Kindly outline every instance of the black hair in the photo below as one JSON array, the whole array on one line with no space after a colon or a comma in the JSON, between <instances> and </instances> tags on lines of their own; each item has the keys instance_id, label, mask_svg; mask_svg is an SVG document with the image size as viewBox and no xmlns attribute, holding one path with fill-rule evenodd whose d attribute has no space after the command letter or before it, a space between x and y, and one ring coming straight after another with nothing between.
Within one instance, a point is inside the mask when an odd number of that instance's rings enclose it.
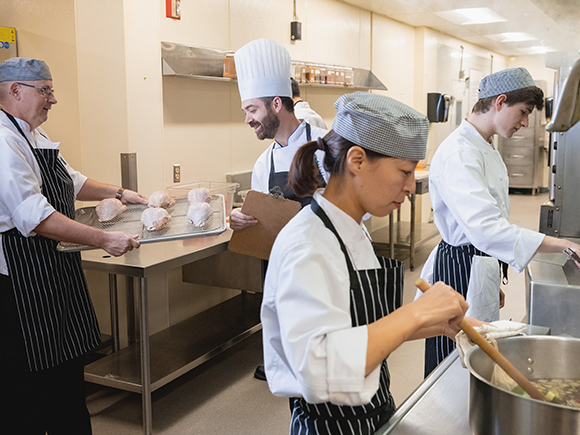
<instances>
[{"instance_id":1,"label":"black hair","mask_svg":"<svg viewBox=\"0 0 580 435\"><path fill-rule=\"evenodd\" d=\"M301 96L299 85L297 81L293 78L291 78L292 98L299 97Z\"/></svg>"},{"instance_id":2,"label":"black hair","mask_svg":"<svg viewBox=\"0 0 580 435\"><path fill-rule=\"evenodd\" d=\"M346 168L348 151L356 144L344 138L331 129L323 138L319 138L315 141L311 141L300 147L296 153L289 171L288 179L288 183L298 197L311 196L320 184L320 173L315 156L316 150L321 150L325 151L324 166L325 171L331 174L343 174ZM380 158L387 158L388 156L363 148L369 160L374 160Z\"/></svg>"},{"instance_id":3,"label":"black hair","mask_svg":"<svg viewBox=\"0 0 580 435\"><path fill-rule=\"evenodd\" d=\"M288 97L278 97L281 99L283 107L290 113L294 113L294 104L292 98ZM271 103L276 97L261 97L260 100L264 103L266 107L269 107Z\"/></svg>"}]
</instances>

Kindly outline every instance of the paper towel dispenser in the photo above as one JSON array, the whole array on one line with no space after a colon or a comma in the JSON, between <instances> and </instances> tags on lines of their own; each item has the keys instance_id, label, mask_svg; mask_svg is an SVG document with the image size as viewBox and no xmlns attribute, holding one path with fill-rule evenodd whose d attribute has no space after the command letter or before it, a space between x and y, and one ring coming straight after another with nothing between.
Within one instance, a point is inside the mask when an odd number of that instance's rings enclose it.
<instances>
[{"instance_id":1,"label":"paper towel dispenser","mask_svg":"<svg viewBox=\"0 0 580 435\"><path fill-rule=\"evenodd\" d=\"M449 113L449 106L451 102L452 97L446 94L436 93L428 93L427 115L430 122L447 122Z\"/></svg>"}]
</instances>

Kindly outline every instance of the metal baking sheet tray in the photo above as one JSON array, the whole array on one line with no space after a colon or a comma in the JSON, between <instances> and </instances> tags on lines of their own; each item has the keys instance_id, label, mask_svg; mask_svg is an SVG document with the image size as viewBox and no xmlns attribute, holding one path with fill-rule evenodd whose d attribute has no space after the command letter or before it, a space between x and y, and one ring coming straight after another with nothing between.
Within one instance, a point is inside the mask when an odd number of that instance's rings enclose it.
<instances>
[{"instance_id":1,"label":"metal baking sheet tray","mask_svg":"<svg viewBox=\"0 0 580 435\"><path fill-rule=\"evenodd\" d=\"M127 204L127 210L109 222L99 222L95 207L86 207L75 210L75 220L83 224L106 231L119 231L130 235L139 234L138 241L143 244L196 237L218 235L226 230L226 217L224 196L220 194L215 194L210 197L213 214L200 228L189 223L187 216L187 211L189 204L187 198L175 198L176 202L173 206L167 209L172 218L162 229L154 231L148 231L140 221L142 212L148 206L143 204ZM69 252L98 249L94 247L67 242L60 242L57 247L58 251Z\"/></svg>"}]
</instances>

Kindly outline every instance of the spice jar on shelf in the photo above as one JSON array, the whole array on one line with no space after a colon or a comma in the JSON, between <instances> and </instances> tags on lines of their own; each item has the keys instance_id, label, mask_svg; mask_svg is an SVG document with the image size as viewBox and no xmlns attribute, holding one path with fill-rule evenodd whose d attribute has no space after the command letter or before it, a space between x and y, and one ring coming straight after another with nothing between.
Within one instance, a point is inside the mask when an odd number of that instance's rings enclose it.
<instances>
[{"instance_id":1,"label":"spice jar on shelf","mask_svg":"<svg viewBox=\"0 0 580 435\"><path fill-rule=\"evenodd\" d=\"M333 66L328 66L327 68L325 84L333 85L335 84L335 80L336 68Z\"/></svg>"},{"instance_id":2,"label":"spice jar on shelf","mask_svg":"<svg viewBox=\"0 0 580 435\"><path fill-rule=\"evenodd\" d=\"M230 52L225 54L223 61L224 65L223 73L223 77L228 78L233 78L235 79L237 77L236 72L234 57L234 52Z\"/></svg>"},{"instance_id":3,"label":"spice jar on shelf","mask_svg":"<svg viewBox=\"0 0 580 435\"><path fill-rule=\"evenodd\" d=\"M323 66L318 64L316 65L315 66L315 78L314 83L319 84L324 84L324 78L325 70Z\"/></svg>"},{"instance_id":4,"label":"spice jar on shelf","mask_svg":"<svg viewBox=\"0 0 580 435\"><path fill-rule=\"evenodd\" d=\"M300 62L296 61L298 62L292 62L293 72L294 79L299 83L305 83L306 81L306 68L304 62Z\"/></svg>"},{"instance_id":5,"label":"spice jar on shelf","mask_svg":"<svg viewBox=\"0 0 580 435\"><path fill-rule=\"evenodd\" d=\"M354 86L354 72L353 68L349 67L347 67L346 69L345 67L345 72L344 85L347 86Z\"/></svg>"},{"instance_id":6,"label":"spice jar on shelf","mask_svg":"<svg viewBox=\"0 0 580 435\"><path fill-rule=\"evenodd\" d=\"M314 83L315 81L315 70L314 65L310 64L305 64L304 83Z\"/></svg>"},{"instance_id":7,"label":"spice jar on shelf","mask_svg":"<svg viewBox=\"0 0 580 435\"><path fill-rule=\"evenodd\" d=\"M338 85L342 85L346 84L344 82L345 74L344 72L345 68L341 67L336 67L334 80L334 84Z\"/></svg>"}]
</instances>

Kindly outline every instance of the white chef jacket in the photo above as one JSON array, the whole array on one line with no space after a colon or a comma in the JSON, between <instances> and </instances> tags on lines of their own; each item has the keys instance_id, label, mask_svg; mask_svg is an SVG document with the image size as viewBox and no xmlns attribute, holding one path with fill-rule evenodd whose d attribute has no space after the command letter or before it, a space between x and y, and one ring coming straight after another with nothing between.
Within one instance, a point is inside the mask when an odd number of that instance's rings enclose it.
<instances>
[{"instance_id":1,"label":"white chef jacket","mask_svg":"<svg viewBox=\"0 0 580 435\"><path fill-rule=\"evenodd\" d=\"M265 283L261 314L263 333L265 368L270 389L274 395L284 397L303 397L308 403L320 403L329 401L334 404L354 406L368 403L379 389L380 365L365 378L365 369L368 338L366 325L353 327L350 312L350 290L347 264L337 238L312 211L310 206L306 206L281 230L272 248ZM314 197L336 228L346 246L355 270L375 269L380 267L365 227L321 196L323 189L318 189Z\"/></svg>"},{"instance_id":2,"label":"white chef jacket","mask_svg":"<svg viewBox=\"0 0 580 435\"><path fill-rule=\"evenodd\" d=\"M509 179L506 167L499 152L479 134L475 127L464 119L460 126L447 138L441 144L433 157L429 171L429 189L434 212L435 223L444 241L453 246L458 246L471 243L478 249L497 259L509 264L519 273L526 267L546 235L508 223L510 207L509 198Z\"/></svg>"},{"instance_id":3,"label":"white chef jacket","mask_svg":"<svg viewBox=\"0 0 580 435\"><path fill-rule=\"evenodd\" d=\"M298 149L307 142L306 125L304 120L289 137L287 146L281 146L276 140L260 155L253 168L251 184L252 190L268 193L270 189L268 185L269 179L271 160L271 153L274 152L274 166L276 172L285 172L289 171L292 161ZM328 182L329 176L323 169L324 152L319 149L316 153L317 161L325 182ZM324 137L329 131L311 125L311 140L315 140L320 137Z\"/></svg>"},{"instance_id":4,"label":"white chef jacket","mask_svg":"<svg viewBox=\"0 0 580 435\"><path fill-rule=\"evenodd\" d=\"M294 113L297 118L305 121L311 125L327 130L327 126L319 114L317 113L310 107L308 102L303 101L299 101L294 104Z\"/></svg>"},{"instance_id":5,"label":"white chef jacket","mask_svg":"<svg viewBox=\"0 0 580 435\"><path fill-rule=\"evenodd\" d=\"M0 111L0 187L0 233L5 232L16 227L20 233L26 237L36 235L33 231L38 225L55 211L41 192L42 179L37 161L28 144L9 119L4 112ZM15 118L20 127L32 145L37 148L44 148L55 149L60 145L49 140L45 132L39 127L31 132L28 122ZM88 178L71 168L60 155L60 158L74 182L76 196ZM0 234L0 274L8 275L8 270L2 247L2 238Z\"/></svg>"}]
</instances>

